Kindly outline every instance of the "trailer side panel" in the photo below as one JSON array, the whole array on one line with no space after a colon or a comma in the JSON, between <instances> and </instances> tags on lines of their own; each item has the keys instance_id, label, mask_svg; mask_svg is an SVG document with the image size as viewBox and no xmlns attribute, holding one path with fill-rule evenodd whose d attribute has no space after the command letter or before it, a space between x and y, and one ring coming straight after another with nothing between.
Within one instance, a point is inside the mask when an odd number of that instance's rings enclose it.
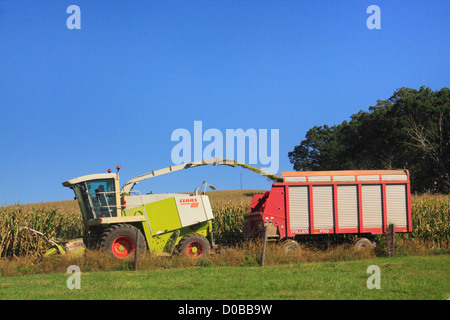
<instances>
[{"instance_id":1,"label":"trailer side panel","mask_svg":"<svg viewBox=\"0 0 450 320\"><path fill-rule=\"evenodd\" d=\"M410 191L409 172L402 170L362 170L355 171L288 172L283 172L284 181L280 183L274 183L270 192L266 192L263 196L255 195L254 200L247 216L249 230L269 223L277 227L280 240L286 237L291 238L299 235L314 234L361 234L365 233L378 234L386 233L389 225L394 224L396 232L412 232L411 219Z\"/></svg>"}]
</instances>

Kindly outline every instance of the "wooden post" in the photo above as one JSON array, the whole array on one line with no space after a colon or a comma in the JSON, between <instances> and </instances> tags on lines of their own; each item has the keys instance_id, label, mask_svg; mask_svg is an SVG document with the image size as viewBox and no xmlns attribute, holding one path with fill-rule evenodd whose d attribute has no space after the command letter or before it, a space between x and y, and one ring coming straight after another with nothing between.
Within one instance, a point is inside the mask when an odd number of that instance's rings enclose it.
<instances>
[{"instance_id":1,"label":"wooden post","mask_svg":"<svg viewBox=\"0 0 450 320\"><path fill-rule=\"evenodd\" d=\"M395 228L393 224L390 224L388 227L387 239L386 248L388 256L393 257L395 254Z\"/></svg>"},{"instance_id":2,"label":"wooden post","mask_svg":"<svg viewBox=\"0 0 450 320\"><path fill-rule=\"evenodd\" d=\"M265 254L267 238L267 224L264 228L264 233L263 246L261 260L261 264L259 264L263 267L264 266Z\"/></svg>"}]
</instances>

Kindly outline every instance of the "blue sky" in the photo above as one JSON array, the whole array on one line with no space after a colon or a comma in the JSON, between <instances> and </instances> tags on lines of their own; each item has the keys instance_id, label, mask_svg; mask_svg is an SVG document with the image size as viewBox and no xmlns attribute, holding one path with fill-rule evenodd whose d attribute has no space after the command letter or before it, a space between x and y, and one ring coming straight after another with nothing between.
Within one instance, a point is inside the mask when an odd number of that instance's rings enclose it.
<instances>
[{"instance_id":1,"label":"blue sky","mask_svg":"<svg viewBox=\"0 0 450 320\"><path fill-rule=\"evenodd\" d=\"M173 130L184 128L193 132L194 121L202 121L203 129L216 128L225 133L225 129L279 129L279 173L293 170L287 155L304 138L306 131L316 125L338 124L360 110L366 110L379 99L388 99L397 88L427 86L435 90L449 86L450 62L450 1L417 1L284 1L182 0L120 1L76 0L30 1L0 0L0 132L2 139L0 155L0 203L26 203L73 199L73 193L60 185L64 181L81 175L103 172L120 164L122 182L149 171L172 165L171 150L177 143L170 140ZM225 167L202 167L154 178L135 187L142 192L180 192L193 190L206 179L220 190L240 188L240 176L242 172L244 188L269 189L271 182L249 171ZM381 30L369 30L366 25L367 7L373 4L381 8ZM81 30L69 30L66 25L68 7L73 4L81 8Z\"/></svg>"}]
</instances>

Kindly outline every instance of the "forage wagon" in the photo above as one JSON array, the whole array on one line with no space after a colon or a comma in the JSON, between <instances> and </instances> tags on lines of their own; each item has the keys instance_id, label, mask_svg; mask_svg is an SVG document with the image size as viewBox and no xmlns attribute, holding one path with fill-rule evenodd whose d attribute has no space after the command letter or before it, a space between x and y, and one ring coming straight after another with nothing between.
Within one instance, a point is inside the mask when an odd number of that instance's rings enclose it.
<instances>
[{"instance_id":1,"label":"forage wagon","mask_svg":"<svg viewBox=\"0 0 450 320\"><path fill-rule=\"evenodd\" d=\"M246 216L245 233L250 236L261 236L263 228L267 227L266 235L269 239L282 241L287 249L298 247L300 242L307 237L328 234L342 235L351 234L358 236L357 246L370 246L374 235L387 233L389 225L393 225L395 232L412 232L409 171L405 170L354 170L350 171L283 172L283 182L274 183L270 191L254 196L249 212Z\"/></svg>"}]
</instances>

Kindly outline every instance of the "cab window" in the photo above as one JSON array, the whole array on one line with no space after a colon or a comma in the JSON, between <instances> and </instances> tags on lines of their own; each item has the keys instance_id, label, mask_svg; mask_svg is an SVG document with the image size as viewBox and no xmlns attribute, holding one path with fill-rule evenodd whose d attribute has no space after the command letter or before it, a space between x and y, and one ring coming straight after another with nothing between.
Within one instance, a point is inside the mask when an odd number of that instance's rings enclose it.
<instances>
[{"instance_id":1,"label":"cab window","mask_svg":"<svg viewBox=\"0 0 450 320\"><path fill-rule=\"evenodd\" d=\"M96 218L103 217L117 217L116 198L114 179L103 179L101 180L94 180L86 182L89 199Z\"/></svg>"}]
</instances>

